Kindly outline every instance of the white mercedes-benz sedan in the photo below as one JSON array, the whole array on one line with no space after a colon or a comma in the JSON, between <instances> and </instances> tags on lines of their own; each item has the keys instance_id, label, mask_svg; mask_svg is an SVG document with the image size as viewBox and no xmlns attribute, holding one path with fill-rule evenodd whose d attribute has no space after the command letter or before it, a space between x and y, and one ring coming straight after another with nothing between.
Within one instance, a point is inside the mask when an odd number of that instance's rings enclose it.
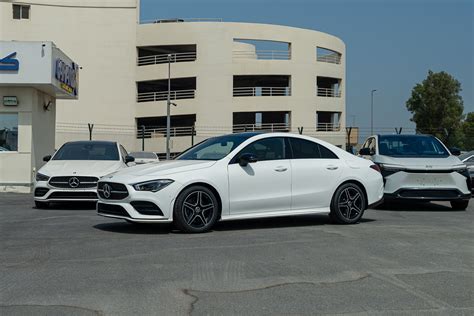
<instances>
[{"instance_id":1,"label":"white mercedes-benz sedan","mask_svg":"<svg viewBox=\"0 0 474 316\"><path fill-rule=\"evenodd\" d=\"M47 156L42 159L47 162L36 174L36 180L34 186L34 194L35 204L37 208L47 208L50 202L77 201L97 201L97 183L100 177L123 168L127 167L129 162L133 162L134 158L129 156L123 146L115 142L103 141L76 141L66 143L52 156Z\"/></svg>"},{"instance_id":2,"label":"white mercedes-benz sedan","mask_svg":"<svg viewBox=\"0 0 474 316\"><path fill-rule=\"evenodd\" d=\"M189 149L173 160L127 168L103 177L98 184L99 201L96 206L99 215L140 223L153 222L173 222L182 231L195 233L208 231L218 220L247 219L306 214L327 213L338 223L349 224L358 222L369 205L379 203L383 197L383 182L378 167L371 162L348 153L326 142L309 137L284 133L240 133L210 138Z\"/></svg>"}]
</instances>

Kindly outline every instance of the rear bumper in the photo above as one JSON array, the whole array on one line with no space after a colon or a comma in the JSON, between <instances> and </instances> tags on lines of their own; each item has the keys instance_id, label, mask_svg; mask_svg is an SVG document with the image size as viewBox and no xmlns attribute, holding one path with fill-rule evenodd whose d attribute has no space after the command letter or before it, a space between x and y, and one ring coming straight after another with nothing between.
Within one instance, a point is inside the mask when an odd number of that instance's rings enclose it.
<instances>
[{"instance_id":1,"label":"rear bumper","mask_svg":"<svg viewBox=\"0 0 474 316\"><path fill-rule=\"evenodd\" d=\"M464 193L457 189L443 189L435 188L437 189L415 188L404 188L396 191L392 193L384 193L384 200L404 200L443 201L464 200L468 200L472 197L470 193Z\"/></svg>"}]
</instances>

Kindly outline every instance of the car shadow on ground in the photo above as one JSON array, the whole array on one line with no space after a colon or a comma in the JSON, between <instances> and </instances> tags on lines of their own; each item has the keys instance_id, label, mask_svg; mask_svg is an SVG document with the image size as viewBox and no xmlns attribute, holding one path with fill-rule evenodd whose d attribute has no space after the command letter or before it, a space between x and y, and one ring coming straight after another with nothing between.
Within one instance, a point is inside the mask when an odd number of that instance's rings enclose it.
<instances>
[{"instance_id":1,"label":"car shadow on ground","mask_svg":"<svg viewBox=\"0 0 474 316\"><path fill-rule=\"evenodd\" d=\"M331 225L339 225L332 222L328 215L317 214L317 215L290 216L260 219L254 219L238 220L219 222L212 228L211 232L215 231L219 232L224 231L249 230L297 227ZM180 234L185 234L177 229L171 223L155 224L142 224L122 222L112 222L110 223L104 223L93 226L95 229L110 232L129 234L167 234L171 233ZM359 223L366 223L376 221L372 219L362 218Z\"/></svg>"},{"instance_id":2,"label":"car shadow on ground","mask_svg":"<svg viewBox=\"0 0 474 316\"><path fill-rule=\"evenodd\" d=\"M456 210L451 207L448 202L443 202L443 205L439 202L431 202L409 201L388 201L376 207L375 210L380 211L387 211L410 212L465 212L465 210Z\"/></svg>"}]
</instances>

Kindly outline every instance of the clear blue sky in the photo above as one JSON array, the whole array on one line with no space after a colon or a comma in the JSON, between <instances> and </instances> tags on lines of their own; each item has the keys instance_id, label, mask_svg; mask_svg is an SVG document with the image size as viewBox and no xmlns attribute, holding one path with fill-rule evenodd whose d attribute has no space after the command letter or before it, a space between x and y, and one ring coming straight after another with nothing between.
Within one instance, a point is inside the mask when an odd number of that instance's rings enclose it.
<instances>
[{"instance_id":1,"label":"clear blue sky","mask_svg":"<svg viewBox=\"0 0 474 316\"><path fill-rule=\"evenodd\" d=\"M185 18L222 18L226 21L280 24L323 31L339 37L346 43L347 80L346 85L347 123L351 126L354 114L356 125L367 128L370 126L370 90L376 89L374 120L374 127L414 126L409 120L411 116L404 104L409 97L412 87L425 78L429 69L436 71L447 71L462 83L465 112L474 111L473 87L474 63L474 0L392 0L388 1L378 0L186 0L141 0L141 20L178 17Z\"/></svg>"}]
</instances>

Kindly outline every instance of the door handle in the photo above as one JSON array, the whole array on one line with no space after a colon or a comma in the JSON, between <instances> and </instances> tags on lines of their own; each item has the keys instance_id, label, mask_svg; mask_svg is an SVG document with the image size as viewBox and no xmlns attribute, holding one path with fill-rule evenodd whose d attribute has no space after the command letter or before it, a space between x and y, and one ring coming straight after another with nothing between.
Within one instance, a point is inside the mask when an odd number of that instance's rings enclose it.
<instances>
[{"instance_id":1,"label":"door handle","mask_svg":"<svg viewBox=\"0 0 474 316\"><path fill-rule=\"evenodd\" d=\"M283 172L287 170L287 168L282 166L279 166L274 169L274 170L278 172Z\"/></svg>"},{"instance_id":2,"label":"door handle","mask_svg":"<svg viewBox=\"0 0 474 316\"><path fill-rule=\"evenodd\" d=\"M338 166L330 165L326 167L326 169L331 170L337 170L338 168Z\"/></svg>"}]
</instances>

